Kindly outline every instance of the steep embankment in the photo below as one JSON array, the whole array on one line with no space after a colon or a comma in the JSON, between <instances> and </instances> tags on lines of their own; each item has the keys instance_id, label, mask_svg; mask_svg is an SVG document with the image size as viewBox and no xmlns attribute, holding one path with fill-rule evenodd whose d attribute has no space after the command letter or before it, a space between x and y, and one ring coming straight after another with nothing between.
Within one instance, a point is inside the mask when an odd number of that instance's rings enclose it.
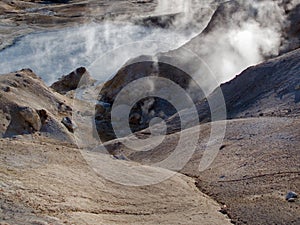
<instances>
[{"instance_id":1,"label":"steep embankment","mask_svg":"<svg viewBox=\"0 0 300 225\"><path fill-rule=\"evenodd\" d=\"M300 113L299 109L300 101L300 88L299 90L300 78L299 74L300 68L300 63L299 59L300 55L300 49L288 53L255 66L249 68L244 71L234 79L226 83L221 85L220 89L214 92L208 97L209 101L202 100L197 103L197 108L199 115L200 122L206 122L210 120L211 111L209 106L209 102L217 101L219 97L219 91L221 90L223 94L227 112L227 118L235 118L264 117L299 117ZM179 118L177 114L169 118L168 124L172 124L172 130L175 131L180 129ZM218 108L214 109L214 113L218 113ZM188 108L184 113L189 114Z\"/></svg>"}]
</instances>

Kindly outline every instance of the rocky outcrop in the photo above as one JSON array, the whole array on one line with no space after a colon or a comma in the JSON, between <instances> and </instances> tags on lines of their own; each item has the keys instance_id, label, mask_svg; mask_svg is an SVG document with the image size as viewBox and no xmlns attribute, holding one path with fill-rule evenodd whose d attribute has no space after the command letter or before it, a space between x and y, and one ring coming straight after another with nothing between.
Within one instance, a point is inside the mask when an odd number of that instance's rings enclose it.
<instances>
[{"instance_id":1,"label":"rocky outcrop","mask_svg":"<svg viewBox=\"0 0 300 225\"><path fill-rule=\"evenodd\" d=\"M30 126L36 131L39 131L41 129L42 125L40 117L38 113L38 112L31 108L27 107L21 107L20 106L19 111L20 114L29 125Z\"/></svg>"},{"instance_id":2,"label":"rocky outcrop","mask_svg":"<svg viewBox=\"0 0 300 225\"><path fill-rule=\"evenodd\" d=\"M62 122L63 125L72 133L74 133L75 129L76 131L77 125L68 117L64 117L61 122Z\"/></svg>"},{"instance_id":3,"label":"rocky outcrop","mask_svg":"<svg viewBox=\"0 0 300 225\"><path fill-rule=\"evenodd\" d=\"M52 84L50 87L60 94L65 94L68 92L87 85L91 85L95 82L84 67L80 67L73 71L69 74L64 76L58 81Z\"/></svg>"},{"instance_id":4,"label":"rocky outcrop","mask_svg":"<svg viewBox=\"0 0 300 225\"><path fill-rule=\"evenodd\" d=\"M33 135L37 134L43 137L48 136L46 137L57 139L68 142L73 142L73 138L66 127L61 124L62 117L71 116L71 109L69 100L63 96L55 93L48 87L44 83L40 78L29 69L25 69L9 74L0 76L0 117L2 122L2 126L0 126L0 137L12 137L29 134Z\"/></svg>"},{"instance_id":5,"label":"rocky outcrop","mask_svg":"<svg viewBox=\"0 0 300 225\"><path fill-rule=\"evenodd\" d=\"M99 94L99 101L108 104L112 106L117 96L121 93L122 89L140 79L144 79L138 87L134 86L134 96L143 96L147 91L160 92L167 96L170 96L174 95L168 86L163 85L159 82L153 82L146 79L149 77L165 78L177 84L181 89L186 91L188 95L194 93L198 94L194 95L195 100L200 96L204 96L202 91L195 81L187 74L183 71L171 64L161 62L157 63L149 56L143 56L128 62L124 67L120 69L116 75L110 80L104 84ZM138 98L138 101L133 105L128 118L131 130L134 132L142 130L148 127L150 122L153 118L158 117L165 119L175 114L176 110L172 104L165 99L158 97L153 97L149 96ZM103 141L111 140L115 138L110 119L111 119L111 108L104 110L102 106L96 106L96 114L95 119L98 132ZM178 98L173 100L180 105L187 103ZM128 99L124 104L129 104L129 94ZM122 94L123 96L128 94Z\"/></svg>"}]
</instances>

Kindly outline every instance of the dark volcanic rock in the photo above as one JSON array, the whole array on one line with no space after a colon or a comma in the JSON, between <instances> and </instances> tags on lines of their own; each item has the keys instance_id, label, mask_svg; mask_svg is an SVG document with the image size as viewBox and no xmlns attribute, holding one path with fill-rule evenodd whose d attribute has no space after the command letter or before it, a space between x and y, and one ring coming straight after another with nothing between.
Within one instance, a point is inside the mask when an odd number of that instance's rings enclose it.
<instances>
[{"instance_id":1,"label":"dark volcanic rock","mask_svg":"<svg viewBox=\"0 0 300 225\"><path fill-rule=\"evenodd\" d=\"M158 82L153 82L146 79L152 77L153 79L166 78L166 80L170 80L187 93L188 97L192 91L192 93L197 93L197 98L200 96L204 96L202 91L195 81L186 73L179 68L170 64L161 62L154 62L150 56L142 56L132 61L129 61L112 79L105 83L99 95L99 100L112 106L117 97L121 92L123 88L134 83L137 80L145 78L139 86L130 89L137 97L137 101L131 106L131 110L128 119L132 132L140 131L148 127L153 118L158 117L164 120L173 115L177 112L173 104L175 101L179 105L187 104L187 102L183 100L185 96L174 99L174 102L169 102L165 99L156 96L155 93L161 92L160 93L167 96L176 96L173 92L175 91ZM113 134L114 133L111 124L111 109L105 109L101 106L96 106L96 124L99 136L105 141L115 138ZM124 104L130 105L130 96ZM147 92L155 94L151 94L144 96ZM129 95L127 93L121 95Z\"/></svg>"},{"instance_id":2,"label":"dark volcanic rock","mask_svg":"<svg viewBox=\"0 0 300 225\"><path fill-rule=\"evenodd\" d=\"M239 75L233 80L221 86L225 99L229 116L230 118L258 116L259 114L263 114L265 116L300 116L299 99L299 91L297 87L300 83L300 49L295 51L253 67L250 67Z\"/></svg>"},{"instance_id":3,"label":"dark volcanic rock","mask_svg":"<svg viewBox=\"0 0 300 225\"><path fill-rule=\"evenodd\" d=\"M294 199L298 198L298 196L295 192L289 191L291 192L288 192L285 198L288 202L290 199Z\"/></svg>"},{"instance_id":4,"label":"dark volcanic rock","mask_svg":"<svg viewBox=\"0 0 300 225\"><path fill-rule=\"evenodd\" d=\"M153 27L170 28L168 27L172 26L177 17L180 16L180 13L175 13L177 14L171 14L155 16L150 16L139 18L134 21L135 23L135 24L144 26Z\"/></svg>"},{"instance_id":5,"label":"dark volcanic rock","mask_svg":"<svg viewBox=\"0 0 300 225\"><path fill-rule=\"evenodd\" d=\"M249 68L232 80L222 85L221 88L225 100L227 111L228 119L254 117L298 117L300 114L300 90L299 86L300 82L300 49L279 57ZM204 99L197 102L197 107L200 123L210 122L211 112L208 101ZM171 132L179 130L179 118L177 113L168 119L168 121L172 126ZM211 101L216 100L218 92L216 91L207 97ZM184 110L188 113L189 113L189 110Z\"/></svg>"},{"instance_id":6,"label":"dark volcanic rock","mask_svg":"<svg viewBox=\"0 0 300 225\"><path fill-rule=\"evenodd\" d=\"M65 94L70 91L74 90L80 87L85 85L89 85L93 84L94 80L91 77L87 71L84 67L79 67L81 68L78 68L74 71L67 75L62 77L60 80L52 84L51 87L53 89L59 93L61 94Z\"/></svg>"},{"instance_id":7,"label":"dark volcanic rock","mask_svg":"<svg viewBox=\"0 0 300 225\"><path fill-rule=\"evenodd\" d=\"M0 118L2 122L0 129L0 137L12 137L27 134L38 134L42 136L53 137L68 142L72 142L72 138L67 130L60 122L62 117L70 114L70 111L61 111L61 106L63 105L68 109L67 103L61 104L67 100L62 96L55 94L50 88L46 86L40 78L29 69L25 69L13 73L0 76ZM4 91L7 87L11 88L9 92Z\"/></svg>"},{"instance_id":8,"label":"dark volcanic rock","mask_svg":"<svg viewBox=\"0 0 300 225\"><path fill-rule=\"evenodd\" d=\"M62 122L63 125L72 133L76 130L77 126L69 117L64 117L61 122Z\"/></svg>"}]
</instances>

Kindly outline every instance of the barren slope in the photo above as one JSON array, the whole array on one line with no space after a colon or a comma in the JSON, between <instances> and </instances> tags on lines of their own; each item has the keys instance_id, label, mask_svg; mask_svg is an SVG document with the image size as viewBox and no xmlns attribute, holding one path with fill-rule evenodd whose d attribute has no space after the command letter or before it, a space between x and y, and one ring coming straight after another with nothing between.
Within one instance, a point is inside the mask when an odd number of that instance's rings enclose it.
<instances>
[{"instance_id":1,"label":"barren slope","mask_svg":"<svg viewBox=\"0 0 300 225\"><path fill-rule=\"evenodd\" d=\"M257 118L233 120L227 121L226 133L223 144L217 156L209 168L202 172L199 171L199 164L209 138L210 132L210 123L199 126L201 131L198 145L194 154L189 162L181 172L198 180L197 186L203 191L221 203L227 205L227 211L232 219L240 224L298 224L300 220L299 201L292 203L285 202L285 195L288 191L292 190L299 193L300 182L300 156L299 145L300 143L299 132L300 119L270 117L268 118ZM167 158L174 150L178 144L179 132L166 137L163 143L150 151L133 153L124 147L119 150L130 159L149 165L159 162ZM198 135L194 127L184 131L182 131L190 136ZM119 140L117 140L106 143L108 148ZM149 143L155 143L156 139L150 140ZM183 152L189 149L182 149ZM221 122L214 122L217 124Z\"/></svg>"},{"instance_id":2,"label":"barren slope","mask_svg":"<svg viewBox=\"0 0 300 225\"><path fill-rule=\"evenodd\" d=\"M219 205L196 189L194 181L182 175L177 175L169 180L152 186L132 187L115 184L108 181L97 175L86 163L78 149L68 147L60 143L50 144L45 140L41 142L20 141L8 139L0 139L0 145L1 203L0 220L9 224L29 224L51 222L55 224L152 224L230 224L226 218L218 212ZM116 160L106 155L100 156L105 161Z\"/></svg>"},{"instance_id":3,"label":"barren slope","mask_svg":"<svg viewBox=\"0 0 300 225\"><path fill-rule=\"evenodd\" d=\"M230 224L229 219L218 212L220 206L197 189L194 180L183 175L178 174L163 182L150 186L134 187L116 184L108 181L101 176L101 170L97 172L85 160L80 149L77 148L74 135L61 123L62 117L71 116L72 99L54 92L49 88L31 70L23 70L17 72L1 76L0 85L0 96L1 100L0 109L1 121L0 158L0 192L1 198L0 223L7 224L117 224L216 224ZM91 158L95 166L102 163L126 165L130 167L138 164L131 162L117 160L106 154L92 153ZM83 114L90 104L77 101L72 105ZM88 131L88 126L81 138L91 144L94 140ZM165 170L146 167L149 174L164 174Z\"/></svg>"},{"instance_id":4,"label":"barren slope","mask_svg":"<svg viewBox=\"0 0 300 225\"><path fill-rule=\"evenodd\" d=\"M300 50L296 50L282 56L247 69L231 81L221 86L227 107L228 116L234 120L227 120L226 133L222 147L215 145L221 150L209 168L203 172L199 172L199 164L208 141L211 130L210 123L200 125L201 134L196 151L187 165L181 172L187 175L198 179L198 187L203 191L212 196L220 202L228 206L226 212L239 224L300 224L299 201L289 203L285 201L285 194L291 190L300 192L300 169L299 108ZM180 133L175 133L165 137L164 141L157 147L149 151L134 152L120 144L115 144L125 140L117 140L106 143L107 149L114 149L110 146L121 146L113 150L112 154L123 154L130 159L139 162L149 165L162 161L170 155L178 144ZM198 107L201 121L205 122L211 116L207 101L200 101ZM173 131L180 130L179 118L175 116L168 121ZM182 131L188 138L197 135L197 127ZM150 134L150 129L137 133L138 137L144 138ZM148 140L149 144L157 144L158 137ZM190 147L188 143L181 151L188 152ZM223 121L214 122L215 125L221 125ZM214 93L208 98L214 101ZM190 110L186 110L187 115Z\"/></svg>"}]
</instances>

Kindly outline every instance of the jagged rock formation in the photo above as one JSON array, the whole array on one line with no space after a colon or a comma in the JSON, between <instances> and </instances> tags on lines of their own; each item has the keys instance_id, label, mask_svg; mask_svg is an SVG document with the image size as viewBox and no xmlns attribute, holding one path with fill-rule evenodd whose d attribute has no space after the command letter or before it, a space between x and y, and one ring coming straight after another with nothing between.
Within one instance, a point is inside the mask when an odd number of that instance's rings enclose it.
<instances>
[{"instance_id":1,"label":"jagged rock formation","mask_svg":"<svg viewBox=\"0 0 300 225\"><path fill-rule=\"evenodd\" d=\"M157 63L151 60L153 59L144 55L133 61L128 62L124 67L119 70L116 76L104 84L99 94L99 99L101 102L105 102L112 105L122 89L135 80L150 77L166 78L166 79L170 80L178 85L187 92L193 93L197 93L197 97L201 95L202 91L200 88L190 76L183 71L169 64L161 62ZM150 96L148 97L142 98L133 106L129 115L129 120L132 131L135 132L147 128L152 118L159 117L165 120L176 113L174 106L165 99ZM110 120L111 109L103 112L102 106L99 110L96 105L96 124L100 137L105 141L110 140L115 138L114 132ZM169 89L168 91L169 86L165 86L158 82L154 83L145 79L140 86L134 89L135 96L142 96L145 92L151 90L149 89L164 91L165 89L164 95L173 95ZM178 103L184 104L185 102L179 98L174 100Z\"/></svg>"},{"instance_id":2,"label":"jagged rock formation","mask_svg":"<svg viewBox=\"0 0 300 225\"><path fill-rule=\"evenodd\" d=\"M12 137L25 134L34 134L34 133L51 138L53 138L68 142L72 142L73 140L68 131L60 122L63 117L67 115L71 115L71 107L67 105L69 104L68 99L51 91L51 89L44 84L42 80L29 69L25 69L11 74L0 76L0 95L1 99L0 108L0 112L2 120L2 125L0 128L0 137Z\"/></svg>"},{"instance_id":3,"label":"jagged rock formation","mask_svg":"<svg viewBox=\"0 0 300 225\"><path fill-rule=\"evenodd\" d=\"M60 80L52 84L50 87L60 94L65 94L70 91L75 90L83 86L91 85L95 82L84 67L80 67L73 71L69 74L64 76L62 76Z\"/></svg>"}]
</instances>

